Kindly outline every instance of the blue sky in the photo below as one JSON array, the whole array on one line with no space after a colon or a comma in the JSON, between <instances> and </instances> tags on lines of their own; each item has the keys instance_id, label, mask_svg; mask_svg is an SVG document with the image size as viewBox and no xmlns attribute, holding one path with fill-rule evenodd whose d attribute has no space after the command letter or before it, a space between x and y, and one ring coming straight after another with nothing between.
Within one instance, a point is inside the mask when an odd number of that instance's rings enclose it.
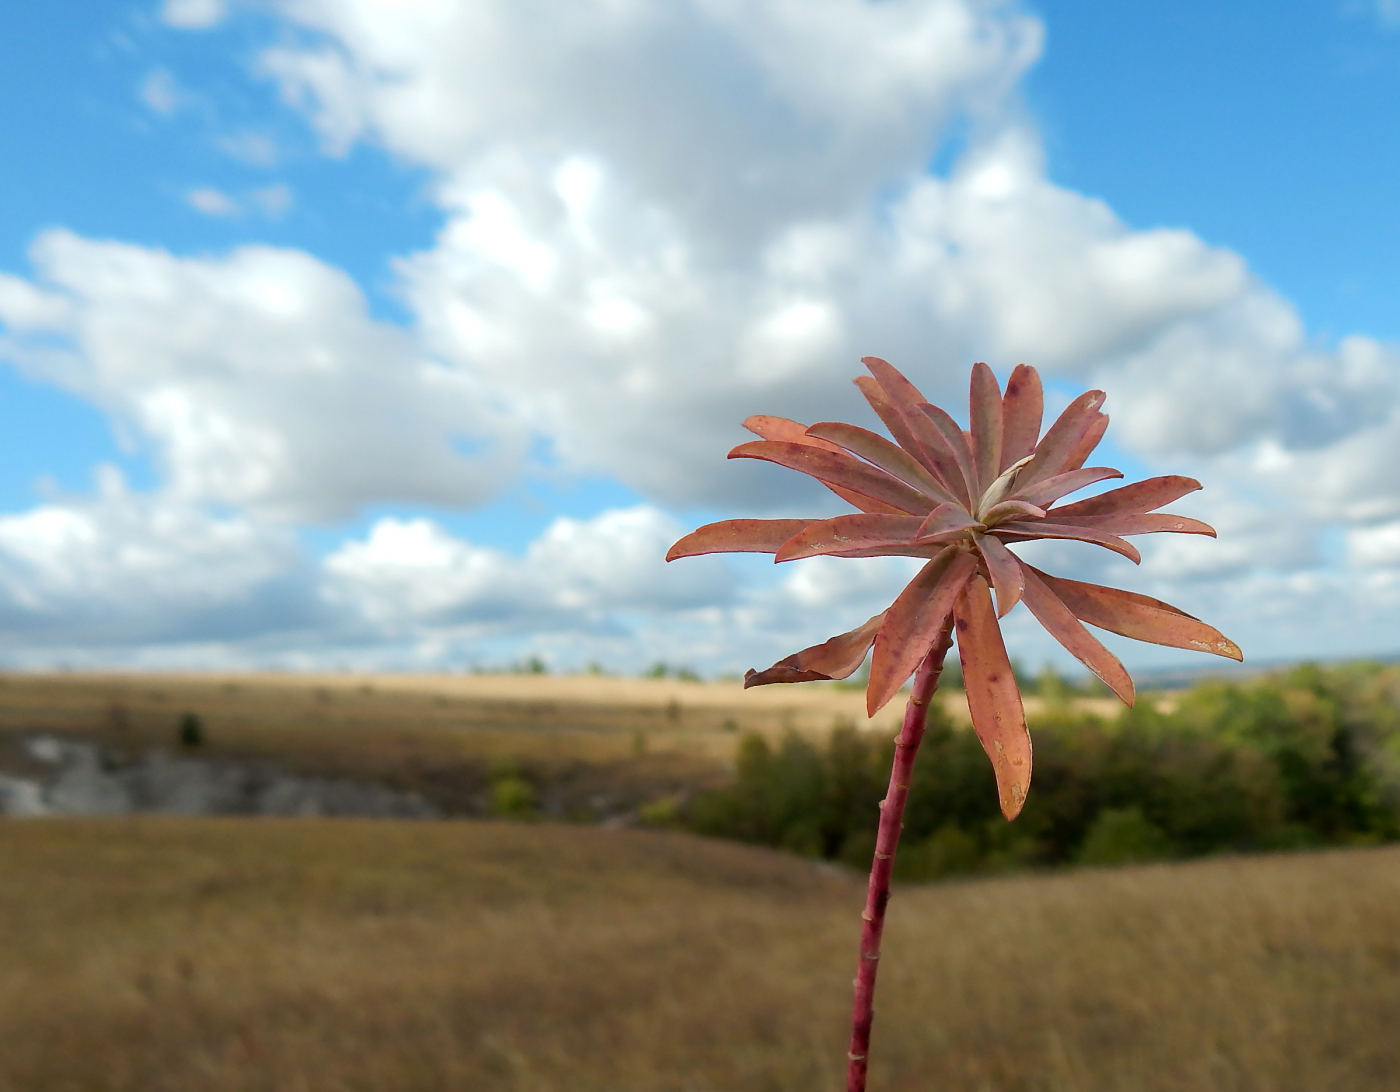
<instances>
[{"instance_id":1,"label":"blue sky","mask_svg":"<svg viewBox=\"0 0 1400 1092\"><path fill-rule=\"evenodd\" d=\"M717 515L800 511L820 498L721 458L746 412L850 416L858 356L889 355L940 399L955 399L971 359L1037 364L1062 400L1095 383L1109 390L1114 464L1139 473L1192 472L1209 486L1191 511L1220 524L1220 543L1153 544L1140 571L1070 550L1055 558L1068 572L1125 582L1206 614L1262 658L1400 652L1389 620L1400 572L1400 488L1377 471L1400 443L1400 214L1400 11L1392 3L1016 5L955 0L818 0L801 20L786 2L580 5L577 20L547 18L549 6L488 0L248 4L174 0L142 4L21 5L0 45L0 414L0 655L16 663L450 667L541 655L562 668L597 660L627 671L662 657L713 671L742 670L864 619L908 574L895 562L775 572L750 558L661 567L655 557L675 533ZM1012 620L1007 637L1023 659L1063 659L1026 619ZM1131 667L1181 662L1167 650L1118 647Z\"/></svg>"}]
</instances>

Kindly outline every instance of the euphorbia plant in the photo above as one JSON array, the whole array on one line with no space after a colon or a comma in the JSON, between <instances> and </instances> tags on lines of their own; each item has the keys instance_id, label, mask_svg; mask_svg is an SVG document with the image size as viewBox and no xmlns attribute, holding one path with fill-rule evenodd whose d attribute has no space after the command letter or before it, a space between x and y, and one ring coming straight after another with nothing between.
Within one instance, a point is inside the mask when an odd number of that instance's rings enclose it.
<instances>
[{"instance_id":1,"label":"euphorbia plant","mask_svg":"<svg viewBox=\"0 0 1400 1092\"><path fill-rule=\"evenodd\" d=\"M1215 535L1206 523L1156 510L1201 486L1183 476L1160 476L1052 508L1062 497L1094 483L1124 476L1116 469L1083 466L1108 426L1100 390L1080 395L1041 436L1043 397L1038 373L1024 364L1013 370L1004 393L988 365L976 363L971 375L970 430L965 431L888 362L871 356L863 360L872 374L854 380L895 441L854 425L829 421L807 426L783 418L755 415L743 424L762 439L734 447L728 457L761 459L808 474L860 511L825 519L727 520L703 526L673 545L666 559L720 552L771 552L779 562L822 555L853 557L889 555L927 559L890 608L853 630L793 654L764 671L748 671L744 686L848 678L873 650L866 706L872 717L914 676L881 813L861 936L849 1057L848 1092L865 1090L875 982L890 881L913 766L946 654L956 637L972 724L995 770L1001 808L1008 821L1020 812L1030 785L1032 752L1021 699L999 628L999 619L1022 601L1043 626L1126 703L1134 702L1134 685L1119 660L1084 627L1083 622L1135 639L1241 659L1239 647L1206 623L1146 595L1052 576L1020 560L1007 545L1037 539L1076 539L1105 547L1138 562L1141 556L1124 536L1156 532Z\"/></svg>"}]
</instances>

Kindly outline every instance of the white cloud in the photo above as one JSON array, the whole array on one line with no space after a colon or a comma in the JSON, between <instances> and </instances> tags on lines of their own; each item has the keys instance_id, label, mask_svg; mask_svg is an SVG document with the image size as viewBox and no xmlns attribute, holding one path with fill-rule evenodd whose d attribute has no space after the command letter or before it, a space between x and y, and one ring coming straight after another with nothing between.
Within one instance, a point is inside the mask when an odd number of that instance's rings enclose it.
<instances>
[{"instance_id":1,"label":"white cloud","mask_svg":"<svg viewBox=\"0 0 1400 1092\"><path fill-rule=\"evenodd\" d=\"M276 184L251 191L248 195L249 200L267 215L276 218L288 212L295 201L292 191L286 184Z\"/></svg>"},{"instance_id":2,"label":"white cloud","mask_svg":"<svg viewBox=\"0 0 1400 1092\"><path fill-rule=\"evenodd\" d=\"M1359 600L1327 574L1317 535L1338 519L1379 525L1349 540L1357 564L1382 568L1400 499L1396 348L1363 338L1317 344L1290 305L1251 275L1240 257L1181 229L1133 230L1102 202L1054 184L1015 88L1040 49L1041 25L1017 6L992 0L586 0L562 7L537 0L278 0L271 5L295 33L280 34L258 64L337 156L363 141L430 172L443 224L431 247L397 260L398 288L414 319L407 331L371 320L349 278L306 254L258 247L198 260L53 232L37 244L33 281L0 276L1 352L109 410L133 443L150 443L161 458L170 503L225 502L256 519L333 517L373 501L472 505L511 475L530 432L574 471L614 476L658 504L830 511L792 475L721 459L747 413L849 418L858 402L848 383L858 357L873 351L905 366L938 401L962 398L971 359L1032 363L1063 383L1109 389L1117 442L1154 464L1207 479L1223 541L1154 542L1136 581L1166 598L1243 612L1244 594L1270 595L1277 612ZM856 622L888 601L907 565L817 563L738 592L726 567L687 561L696 577L672 577L647 553L666 544L651 508L558 524L519 558L461 541L430 520L386 519L326 561L325 599L373 639L468 639L463 634L592 632L591 640L654 639L731 656L715 633L740 631L757 661ZM162 15L171 25L211 26L224 5L171 0ZM926 170L957 122L969 148L945 178ZM277 214L292 193L272 187L223 202ZM1064 564L1085 576L1117 569L1069 550ZM455 440L485 442L487 455L460 455ZM650 620L631 631L617 619L634 609ZM253 163L260 144L225 145ZM1290 632L1279 614L1264 635Z\"/></svg>"},{"instance_id":3,"label":"white cloud","mask_svg":"<svg viewBox=\"0 0 1400 1092\"><path fill-rule=\"evenodd\" d=\"M26 512L0 517L0 640L9 655L23 657L57 646L95 647L239 639L307 625L319 610L310 589L292 536L241 516L217 518L187 504L130 493L115 468L101 470L99 496L87 501L57 501Z\"/></svg>"},{"instance_id":4,"label":"white cloud","mask_svg":"<svg viewBox=\"0 0 1400 1092\"><path fill-rule=\"evenodd\" d=\"M185 29L206 29L214 26L223 21L227 15L227 3L223 0L165 0L160 15L161 20L170 26Z\"/></svg>"},{"instance_id":5,"label":"white cloud","mask_svg":"<svg viewBox=\"0 0 1400 1092\"><path fill-rule=\"evenodd\" d=\"M223 258L186 259L138 246L90 241L60 230L44 234L34 245L35 282L0 275L0 321L9 327L0 355L108 410L132 445L152 447L161 462L170 496L189 502L221 501L273 518L326 519L342 517L364 504L389 500L468 506L491 496L520 455L520 439L494 408L492 395L462 373L445 369L423 354L401 330L369 318L360 290L344 274L300 252L246 246ZM461 441L471 440L476 454L462 454Z\"/></svg>"},{"instance_id":6,"label":"white cloud","mask_svg":"<svg viewBox=\"0 0 1400 1092\"><path fill-rule=\"evenodd\" d=\"M153 111L164 116L172 115L184 102L186 97L173 75L167 69L156 69L147 75L141 86L140 95L143 102Z\"/></svg>"},{"instance_id":7,"label":"white cloud","mask_svg":"<svg viewBox=\"0 0 1400 1092\"><path fill-rule=\"evenodd\" d=\"M279 152L276 142L270 137L261 133L245 130L216 139L216 144L220 149L240 162L257 167L272 167L279 161Z\"/></svg>"},{"instance_id":8,"label":"white cloud","mask_svg":"<svg viewBox=\"0 0 1400 1092\"><path fill-rule=\"evenodd\" d=\"M207 187L201 187L189 191L186 196L187 203L196 210L209 216L224 217L239 216L242 212L242 207L236 200L218 189Z\"/></svg>"}]
</instances>

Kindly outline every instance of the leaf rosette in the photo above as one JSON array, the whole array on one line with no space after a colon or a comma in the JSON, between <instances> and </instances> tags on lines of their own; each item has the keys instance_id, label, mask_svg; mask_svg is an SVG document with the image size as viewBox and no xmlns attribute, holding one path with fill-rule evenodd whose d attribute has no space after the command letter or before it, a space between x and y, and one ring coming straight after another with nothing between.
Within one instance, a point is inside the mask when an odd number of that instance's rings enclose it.
<instances>
[{"instance_id":1,"label":"leaf rosette","mask_svg":"<svg viewBox=\"0 0 1400 1092\"><path fill-rule=\"evenodd\" d=\"M1146 642L1243 659L1238 647L1207 623L1147 595L1049 575L1023 561L1008 546L1038 538L1087 541L1139 562L1141 556L1127 538L1145 533L1215 534L1206 523L1158 510L1202 486L1192 478L1174 475L1151 478L1070 503L1059 502L1083 487L1124 476L1117 469L1084 466L1107 430L1103 391L1082 394L1041 434L1044 395L1037 371L1023 364L1014 369L1003 392L987 364L973 365L967 431L886 361L869 356L863 360L871 374L854 380L893 439L849 423L822 422L808 426L784 418L754 415L743 424L760 439L734 447L728 457L765 460L814 477L859 511L823 519L729 519L701 527L672 545L666 559L725 552L772 553L778 563L823 555L843 557L908 556L927 560L890 607L855 629L788 656L764 671L748 671L744 686L849 678L873 649L866 704L870 716L886 705L916 670L950 622L955 631L973 726L995 769L1002 812L1011 819L1021 810L1031 781L1032 750L1023 707L998 622L1021 601L1052 636L1130 706L1134 699L1134 684L1122 664L1084 624Z\"/></svg>"}]
</instances>

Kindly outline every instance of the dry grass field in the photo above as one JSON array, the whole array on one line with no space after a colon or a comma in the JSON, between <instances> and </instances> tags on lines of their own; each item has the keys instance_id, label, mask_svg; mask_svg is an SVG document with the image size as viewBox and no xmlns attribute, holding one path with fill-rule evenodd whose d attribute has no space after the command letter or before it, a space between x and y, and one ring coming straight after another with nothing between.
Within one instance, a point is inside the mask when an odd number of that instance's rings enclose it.
<instances>
[{"instance_id":1,"label":"dry grass field","mask_svg":"<svg viewBox=\"0 0 1400 1092\"><path fill-rule=\"evenodd\" d=\"M186 711L198 714L204 726L206 755L272 761L294 773L360 778L420 792L447 815L482 814L492 778L504 764L518 769L552 799L551 814L586 820L629 812L646 803L723 781L738 738L747 731L776 737L789 730L823 736L839 724L896 731L901 710L892 706L870 723L861 690L827 685L743 689L737 681L710 683L592 676L505 675L93 674L0 674L0 771L30 773L15 740L36 732L65 734L101 742L118 754L175 744L177 722ZM956 692L947 696L951 714L966 721L966 704Z\"/></svg>"},{"instance_id":2,"label":"dry grass field","mask_svg":"<svg viewBox=\"0 0 1400 1092\"><path fill-rule=\"evenodd\" d=\"M42 1092L429 1092L817 1092L839 1088L861 880L792 857L667 833L499 823L142 819L0 823L0 1089ZM1317 1092L1395 1088L1400 1049L1400 849L1374 849L995 880L900 890L892 906L880 1000L872 1089L893 1092L1024 1090L1064 1092Z\"/></svg>"}]
</instances>

